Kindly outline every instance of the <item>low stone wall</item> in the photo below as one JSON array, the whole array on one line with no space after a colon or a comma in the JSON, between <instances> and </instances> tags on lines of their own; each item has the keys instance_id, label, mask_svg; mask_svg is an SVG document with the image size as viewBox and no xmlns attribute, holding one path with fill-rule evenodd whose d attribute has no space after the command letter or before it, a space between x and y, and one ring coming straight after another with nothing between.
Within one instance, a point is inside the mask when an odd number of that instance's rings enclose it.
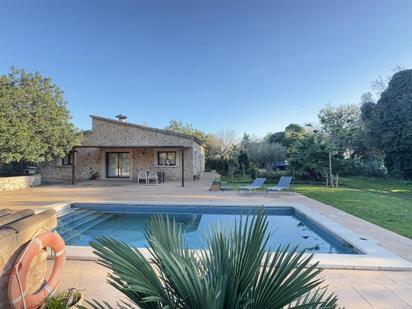
<instances>
[{"instance_id":1,"label":"low stone wall","mask_svg":"<svg viewBox=\"0 0 412 309\"><path fill-rule=\"evenodd\" d=\"M2 209L0 212L0 277L0 308L5 309L11 308L8 297L8 286L10 273L20 254L28 243L36 233L40 233L44 229L52 229L56 227L57 223L56 211L52 210L47 210L35 215L33 210L25 210L13 213L10 209ZM27 279L27 293L34 293L44 282L47 270L47 252L43 249L33 260L29 268Z\"/></svg>"},{"instance_id":2,"label":"low stone wall","mask_svg":"<svg viewBox=\"0 0 412 309\"><path fill-rule=\"evenodd\" d=\"M0 177L0 191L8 191L22 189L40 185L42 179L40 174L36 174L34 175L20 176Z\"/></svg>"}]
</instances>

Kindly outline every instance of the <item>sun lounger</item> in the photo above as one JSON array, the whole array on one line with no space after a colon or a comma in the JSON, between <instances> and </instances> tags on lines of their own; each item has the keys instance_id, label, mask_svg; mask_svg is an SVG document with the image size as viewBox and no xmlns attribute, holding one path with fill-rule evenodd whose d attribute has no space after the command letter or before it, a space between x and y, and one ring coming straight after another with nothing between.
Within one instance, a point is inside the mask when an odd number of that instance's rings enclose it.
<instances>
[{"instance_id":1,"label":"sun lounger","mask_svg":"<svg viewBox=\"0 0 412 309\"><path fill-rule=\"evenodd\" d=\"M266 178L256 178L250 185L242 186L239 187L238 192L238 193L241 191L246 191L251 192L255 190L260 189L262 188L266 180Z\"/></svg>"},{"instance_id":2,"label":"sun lounger","mask_svg":"<svg viewBox=\"0 0 412 309\"><path fill-rule=\"evenodd\" d=\"M281 192L281 191L290 189L290 184L292 180L292 177L290 176L281 176L281 177L277 185L266 189L266 193L271 192Z\"/></svg>"}]
</instances>

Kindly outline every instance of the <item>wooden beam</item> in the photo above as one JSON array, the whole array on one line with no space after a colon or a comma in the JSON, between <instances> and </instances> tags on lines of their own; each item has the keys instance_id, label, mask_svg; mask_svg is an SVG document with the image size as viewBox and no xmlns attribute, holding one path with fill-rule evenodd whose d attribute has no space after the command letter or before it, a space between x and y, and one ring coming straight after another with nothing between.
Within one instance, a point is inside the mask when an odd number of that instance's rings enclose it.
<instances>
[{"instance_id":1,"label":"wooden beam","mask_svg":"<svg viewBox=\"0 0 412 309\"><path fill-rule=\"evenodd\" d=\"M72 150L72 185L76 184L75 183L75 170L76 154L76 147L73 147Z\"/></svg>"},{"instance_id":2,"label":"wooden beam","mask_svg":"<svg viewBox=\"0 0 412 309\"><path fill-rule=\"evenodd\" d=\"M181 157L182 157L181 161L182 169L181 173L182 177L182 186L183 188L185 184L184 179L185 178L184 171L184 147L182 147L181 150L181 155L182 153Z\"/></svg>"}]
</instances>

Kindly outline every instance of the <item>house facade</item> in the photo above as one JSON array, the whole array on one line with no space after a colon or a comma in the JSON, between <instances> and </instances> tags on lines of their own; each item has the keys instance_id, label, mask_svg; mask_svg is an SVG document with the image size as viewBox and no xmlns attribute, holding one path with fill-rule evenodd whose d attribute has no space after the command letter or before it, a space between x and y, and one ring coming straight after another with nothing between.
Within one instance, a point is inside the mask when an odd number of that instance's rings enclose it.
<instances>
[{"instance_id":1,"label":"house facade","mask_svg":"<svg viewBox=\"0 0 412 309\"><path fill-rule=\"evenodd\" d=\"M139 172L155 172L162 176L164 182L181 180L183 186L185 181L196 179L203 174L205 163L205 149L200 140L192 136L125 122L125 117L115 120L97 116L92 116L92 130L84 132L83 144L75 147L71 153L65 157L46 164L41 167L42 180L48 182L77 181L89 179L93 177L100 179L125 179L137 181Z\"/></svg>"}]
</instances>

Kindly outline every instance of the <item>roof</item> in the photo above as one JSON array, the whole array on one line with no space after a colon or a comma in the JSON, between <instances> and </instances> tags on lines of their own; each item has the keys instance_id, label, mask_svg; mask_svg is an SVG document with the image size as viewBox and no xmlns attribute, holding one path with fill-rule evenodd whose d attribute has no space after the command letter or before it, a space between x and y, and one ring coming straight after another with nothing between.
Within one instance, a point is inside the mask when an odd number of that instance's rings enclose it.
<instances>
[{"instance_id":1,"label":"roof","mask_svg":"<svg viewBox=\"0 0 412 309\"><path fill-rule=\"evenodd\" d=\"M174 132L169 130L150 127L142 125L121 121L116 120L99 116L94 115L90 115L91 118L112 123L119 125L129 126L142 129L148 130L159 133L176 136L184 138L190 139L203 146L203 145L202 141L198 138L194 136L186 134Z\"/></svg>"}]
</instances>

